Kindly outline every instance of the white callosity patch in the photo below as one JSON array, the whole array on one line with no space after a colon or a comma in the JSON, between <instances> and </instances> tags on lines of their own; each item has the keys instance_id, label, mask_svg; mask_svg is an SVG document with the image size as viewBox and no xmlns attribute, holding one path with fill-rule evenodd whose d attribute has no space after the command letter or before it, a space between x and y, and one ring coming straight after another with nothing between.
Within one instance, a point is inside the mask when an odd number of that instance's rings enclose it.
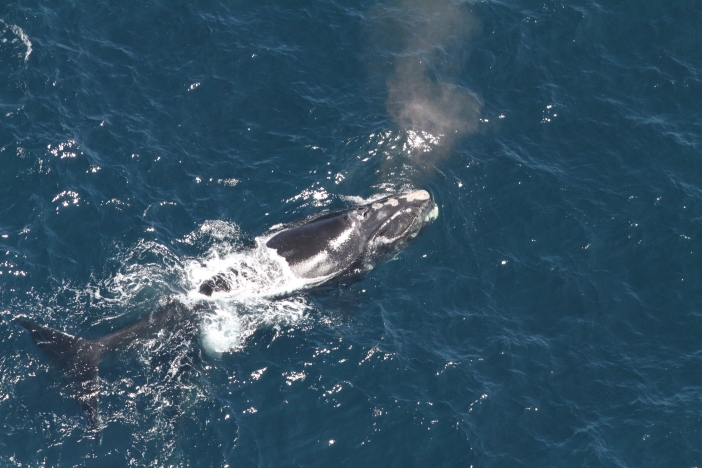
<instances>
[{"instance_id":1,"label":"white callosity patch","mask_svg":"<svg viewBox=\"0 0 702 468\"><path fill-rule=\"evenodd\" d=\"M424 190L416 190L387 200L383 205L388 205L395 206L404 201L410 203L410 206L395 212L386 220L384 224L387 228L381 229L381 234L377 235L372 241L372 248L379 248L383 245L387 245L396 244L397 250L403 247L405 241L416 237L420 232L422 227L436 219L438 215L438 207L433 203L423 208L418 208L414 202L421 202L431 200L430 194Z\"/></svg>"},{"instance_id":2,"label":"white callosity patch","mask_svg":"<svg viewBox=\"0 0 702 468\"><path fill-rule=\"evenodd\" d=\"M402 198L408 201L418 201L429 200L430 198L430 194L425 190L418 190L401 196L400 198Z\"/></svg>"},{"instance_id":3,"label":"white callosity patch","mask_svg":"<svg viewBox=\"0 0 702 468\"><path fill-rule=\"evenodd\" d=\"M390 193L379 193L375 195L368 198L364 198L359 196L352 196L340 195L339 198L344 201L352 204L359 205L365 205L381 199L387 197ZM389 191L391 189L386 189Z\"/></svg>"},{"instance_id":4,"label":"white callosity patch","mask_svg":"<svg viewBox=\"0 0 702 468\"><path fill-rule=\"evenodd\" d=\"M406 232L414 227L416 227L414 222L409 223L403 223L406 224L405 229L395 232L394 235L388 236L388 234L376 237L377 242L386 244L391 243L403 236ZM411 207L406 209L398 211L391 216L389 218L386 222L386 224L391 223L397 218L404 216L413 216Z\"/></svg>"}]
</instances>

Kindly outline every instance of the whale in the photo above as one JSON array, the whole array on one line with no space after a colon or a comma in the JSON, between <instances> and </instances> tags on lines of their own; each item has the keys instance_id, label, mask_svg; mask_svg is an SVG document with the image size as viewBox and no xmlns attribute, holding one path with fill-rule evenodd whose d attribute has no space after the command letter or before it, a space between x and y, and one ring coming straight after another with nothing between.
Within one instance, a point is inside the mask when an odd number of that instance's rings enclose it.
<instances>
[{"instance_id":1,"label":"whale","mask_svg":"<svg viewBox=\"0 0 702 468\"><path fill-rule=\"evenodd\" d=\"M417 236L438 214L438 208L427 191L419 190L404 194L387 196L347 210L322 214L285 225L265 236L265 246L284 259L293 274L311 286L346 277L357 277L370 270L377 264L393 256L404 248L406 244ZM231 291L234 278L239 272L231 268L217 274L200 285L199 292L206 296Z\"/></svg>"},{"instance_id":2,"label":"whale","mask_svg":"<svg viewBox=\"0 0 702 468\"><path fill-rule=\"evenodd\" d=\"M345 210L323 213L275 227L262 237L265 247L280 258L297 278L303 279L306 287L316 287L336 279L360 277L379 263L392 258L438 216L438 209L427 190L416 191L386 196ZM101 360L106 353L128 346L136 340L155 336L164 330L172 329L195 331L199 317L207 310L207 299L230 292L239 273L230 267L205 281L197 289L203 300L190 307L176 300L172 300L133 323L97 339L78 337L44 326L24 317L17 318L16 322L27 330L32 340L54 366L61 370L67 382L71 394L78 402L89 423L90 429L99 435L101 425L98 408L98 397L100 389L98 370Z\"/></svg>"}]
</instances>

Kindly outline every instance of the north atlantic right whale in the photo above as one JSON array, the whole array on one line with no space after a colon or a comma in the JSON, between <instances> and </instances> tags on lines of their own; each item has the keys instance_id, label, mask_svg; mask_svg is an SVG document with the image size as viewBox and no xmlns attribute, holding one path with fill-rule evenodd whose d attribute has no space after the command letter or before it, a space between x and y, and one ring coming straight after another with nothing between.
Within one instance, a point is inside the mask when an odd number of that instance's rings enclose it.
<instances>
[{"instance_id":1,"label":"north atlantic right whale","mask_svg":"<svg viewBox=\"0 0 702 468\"><path fill-rule=\"evenodd\" d=\"M417 191L383 197L372 202L342 211L327 213L278 227L262 237L265 247L278 255L296 277L304 280L305 287L315 287L333 279L361 275L396 254L421 232L423 228L437 217L438 209L427 190ZM165 329L174 328L194 330L197 318L208 307L202 302L190 308L178 301L171 301L142 319L98 339L77 337L43 326L25 318L17 318L17 322L28 330L33 341L54 365L63 371L72 394L76 398L89 421L92 430L99 434L98 396L99 392L98 367L105 353L127 346L138 339L153 336ZM203 282L198 289L203 296L212 296L230 291L238 272L230 268Z\"/></svg>"},{"instance_id":2,"label":"north atlantic right whale","mask_svg":"<svg viewBox=\"0 0 702 468\"><path fill-rule=\"evenodd\" d=\"M311 286L315 286L336 278L361 275L373 268L376 264L393 256L405 247L408 241L416 237L424 227L437 217L438 209L427 190L417 191L384 197L369 203L346 210L319 215L284 226L264 238L265 246L284 259L293 274ZM234 277L240 273L232 268L218 274L201 284L199 292L207 296L217 292L227 292L231 291Z\"/></svg>"}]
</instances>

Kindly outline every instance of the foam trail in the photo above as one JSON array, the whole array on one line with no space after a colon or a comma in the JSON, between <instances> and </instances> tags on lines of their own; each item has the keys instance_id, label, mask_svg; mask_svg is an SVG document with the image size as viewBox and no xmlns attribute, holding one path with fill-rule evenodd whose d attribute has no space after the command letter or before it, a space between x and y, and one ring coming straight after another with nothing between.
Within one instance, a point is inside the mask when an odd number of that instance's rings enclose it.
<instances>
[{"instance_id":1,"label":"foam trail","mask_svg":"<svg viewBox=\"0 0 702 468\"><path fill-rule=\"evenodd\" d=\"M185 300L191 303L204 299L210 301L211 313L206 316L201 327L201 336L203 347L209 354L216 356L222 353L239 349L250 335L263 326L280 326L295 323L303 319L310 307L303 297L281 297L296 291L308 288L320 282L301 279L294 276L284 259L265 246L268 236L257 238L255 248L229 252L222 254L222 247L216 242L202 261L193 260L186 264L184 271L189 291ZM198 286L216 274L226 274L231 291L214 293L211 298L198 293Z\"/></svg>"},{"instance_id":2,"label":"foam trail","mask_svg":"<svg viewBox=\"0 0 702 468\"><path fill-rule=\"evenodd\" d=\"M0 45L7 43L14 44L19 44L20 42L24 45L26 49L21 57L27 62L32 51L32 43L27 35L22 28L16 25L9 25L0 19ZM14 38L5 36L8 30L15 36Z\"/></svg>"},{"instance_id":3,"label":"foam trail","mask_svg":"<svg viewBox=\"0 0 702 468\"><path fill-rule=\"evenodd\" d=\"M314 282L298 278L294 275L283 258L274 251L264 246L269 237L256 238L256 246L252 249L234 252L221 256L214 250L203 262L193 260L186 268L189 284L196 288L208 279L217 274L224 274L231 289L227 292L217 292L213 294L214 299L234 300L243 301L264 299L277 297L318 284L323 278ZM189 294L190 299L208 299L194 288Z\"/></svg>"},{"instance_id":4,"label":"foam trail","mask_svg":"<svg viewBox=\"0 0 702 468\"><path fill-rule=\"evenodd\" d=\"M9 27L19 37L26 47L27 49L24 56L24 61L27 62L32 51L32 44L25 32L19 26L13 25Z\"/></svg>"},{"instance_id":5,"label":"foam trail","mask_svg":"<svg viewBox=\"0 0 702 468\"><path fill-rule=\"evenodd\" d=\"M92 307L104 310L100 321L109 321L123 315L157 309L164 298L181 302L191 307L204 300L210 305L201 323L201 340L205 351L214 356L242 348L247 338L262 327L284 326L296 323L304 318L311 306L303 297L287 295L292 292L305 289L316 283L298 279L291 272L286 262L273 251L265 247L266 236L257 240L254 248L243 247L241 231L236 224L219 221L207 221L196 230L184 236L179 242L205 252L202 257L181 257L166 246L152 241L141 241L127 249L120 248L114 263L120 266L114 274L82 290L66 284L63 294L77 297L76 308L81 308L78 298L89 298ZM232 271L230 280L233 285L230 292L214 294L211 298L197 292L201 283L219 273Z\"/></svg>"}]
</instances>

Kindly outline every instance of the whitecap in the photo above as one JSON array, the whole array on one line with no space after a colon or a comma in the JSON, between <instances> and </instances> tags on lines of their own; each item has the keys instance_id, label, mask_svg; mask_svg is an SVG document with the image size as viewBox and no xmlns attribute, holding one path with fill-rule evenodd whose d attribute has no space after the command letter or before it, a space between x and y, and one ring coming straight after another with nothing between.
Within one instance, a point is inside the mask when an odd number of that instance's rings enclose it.
<instances>
[{"instance_id":1,"label":"whitecap","mask_svg":"<svg viewBox=\"0 0 702 468\"><path fill-rule=\"evenodd\" d=\"M11 25L10 28L21 40L23 42L27 49L24 56L24 61L27 62L32 51L32 44L25 32L20 27L15 25Z\"/></svg>"},{"instance_id":2,"label":"whitecap","mask_svg":"<svg viewBox=\"0 0 702 468\"><path fill-rule=\"evenodd\" d=\"M3 28L0 28L0 35L1 39L0 42L5 43L9 42L13 44L19 44L20 42L24 45L26 49L22 57L26 63L27 62L32 51L32 43L27 35L22 28L16 25L9 25L0 19ZM4 34L9 30L14 34L15 38L8 39Z\"/></svg>"}]
</instances>

